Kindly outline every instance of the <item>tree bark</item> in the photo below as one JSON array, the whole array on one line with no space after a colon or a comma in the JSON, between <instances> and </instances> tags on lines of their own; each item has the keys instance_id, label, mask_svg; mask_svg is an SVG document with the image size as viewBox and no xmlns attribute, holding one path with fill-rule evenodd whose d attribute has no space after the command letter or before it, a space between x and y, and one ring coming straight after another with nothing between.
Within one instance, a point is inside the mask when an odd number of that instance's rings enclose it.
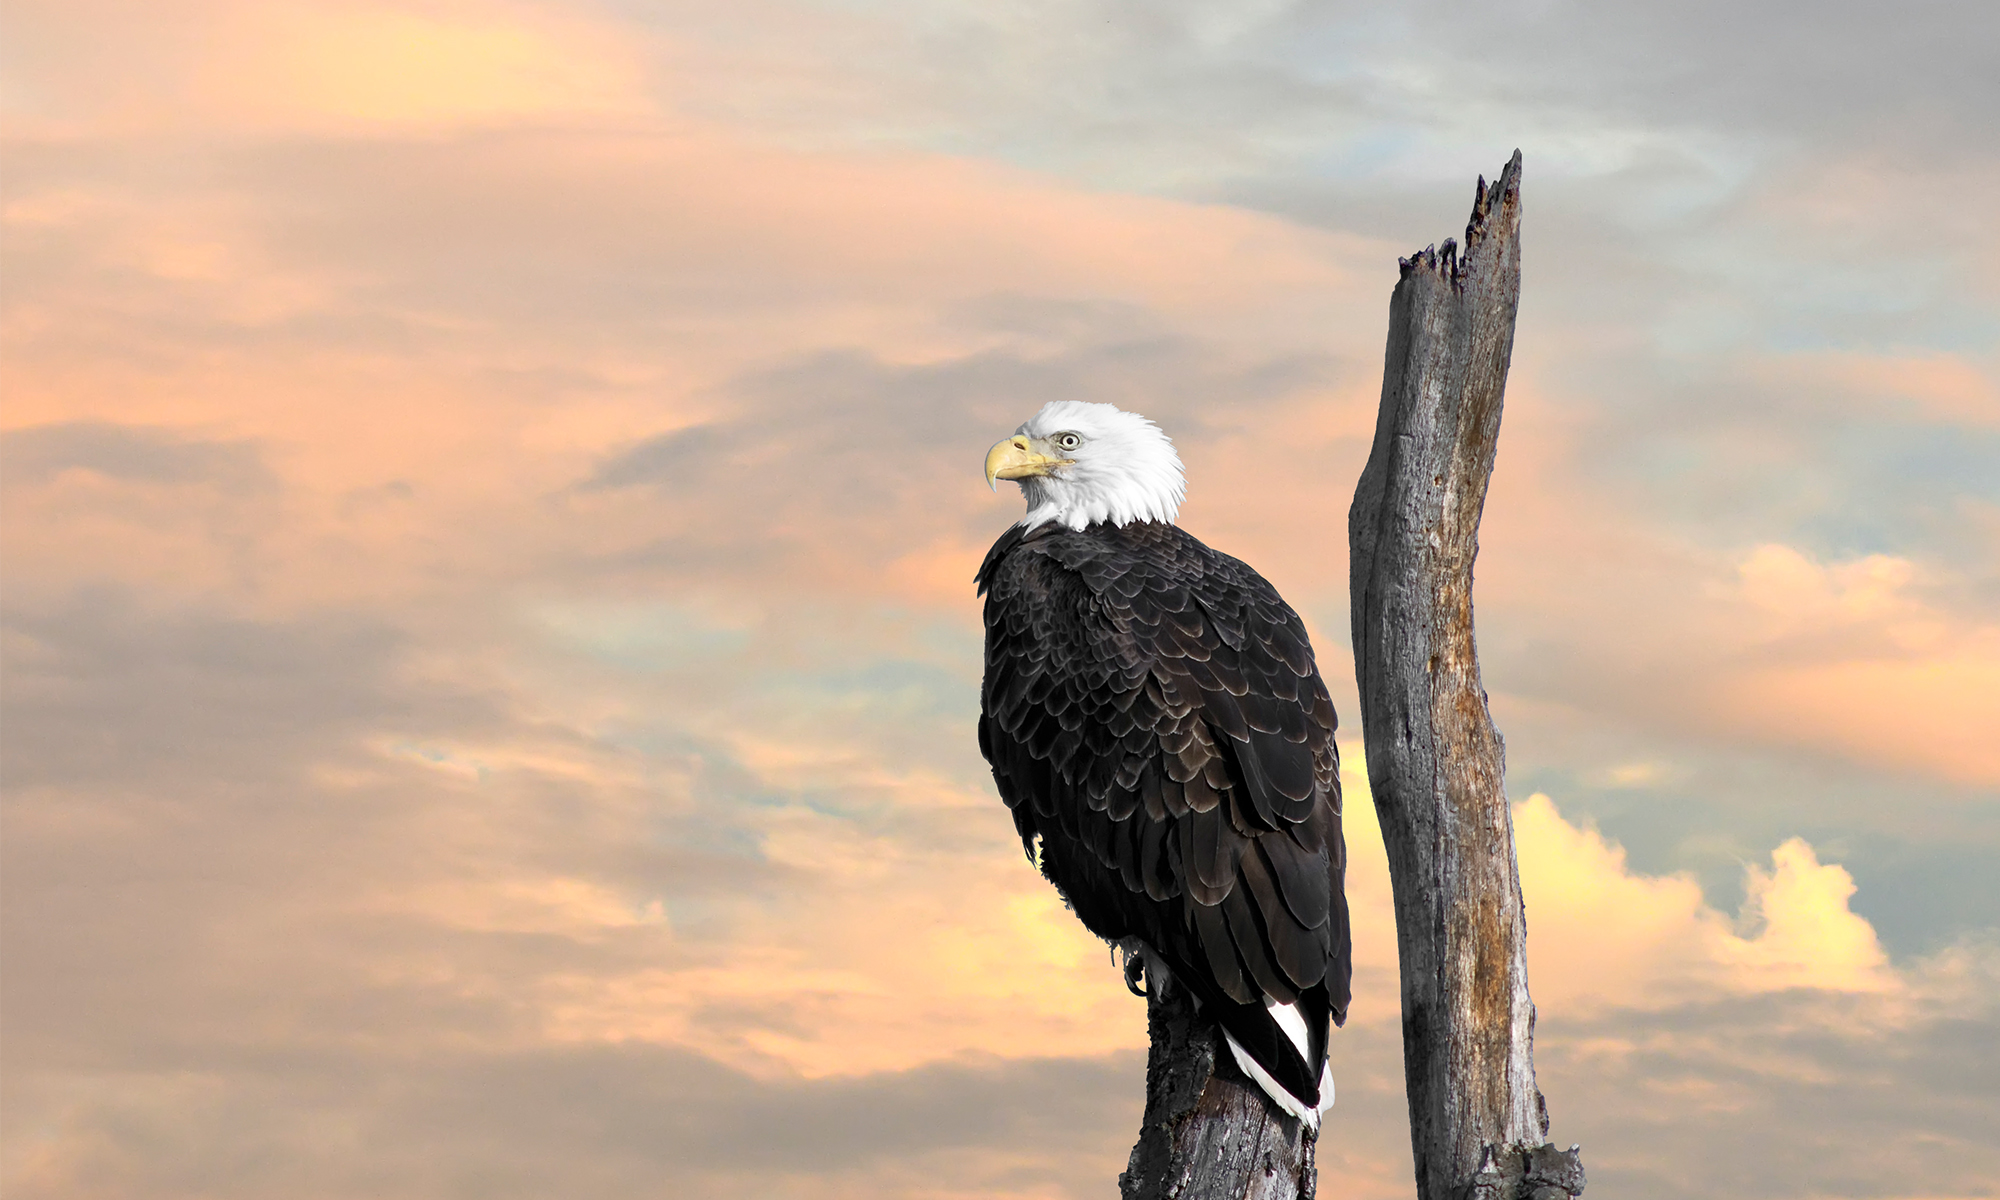
<instances>
[{"instance_id":1,"label":"tree bark","mask_svg":"<svg viewBox=\"0 0 2000 1200\"><path fill-rule=\"evenodd\" d=\"M1405 259L1391 301L1383 387L1373 447L1350 510L1351 617L1369 777L1389 856L1400 951L1406 1079L1419 1200L1547 1200L1581 1193L1584 1181L1577 1153L1543 1145L1549 1122L1532 1063L1535 1013L1526 978L1526 930L1504 774L1504 749L1487 707L1474 641L1471 589L1478 528L1496 449L1519 295L1519 152L1490 188L1480 179L1462 252L1450 240Z\"/></svg>"},{"instance_id":2,"label":"tree bark","mask_svg":"<svg viewBox=\"0 0 2000 1200\"><path fill-rule=\"evenodd\" d=\"M1119 1178L1122 1200L1313 1200L1316 1185L1315 1136L1300 1121L1278 1110L1255 1084L1240 1073L1212 1022L1200 1017L1186 989L1165 986L1149 972L1148 1003L1150 1041L1145 1118L1128 1167Z\"/></svg>"}]
</instances>

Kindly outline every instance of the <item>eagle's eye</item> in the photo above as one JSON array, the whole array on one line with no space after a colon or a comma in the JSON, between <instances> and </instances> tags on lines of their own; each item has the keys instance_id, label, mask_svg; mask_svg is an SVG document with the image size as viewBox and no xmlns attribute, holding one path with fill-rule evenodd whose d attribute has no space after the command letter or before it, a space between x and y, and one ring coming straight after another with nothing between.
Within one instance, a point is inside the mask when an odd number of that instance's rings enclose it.
<instances>
[{"instance_id":1,"label":"eagle's eye","mask_svg":"<svg viewBox=\"0 0 2000 1200\"><path fill-rule=\"evenodd\" d=\"M1080 436L1073 432L1065 432L1055 435L1052 441L1054 445L1063 450L1068 451L1074 450L1080 446L1082 440Z\"/></svg>"}]
</instances>

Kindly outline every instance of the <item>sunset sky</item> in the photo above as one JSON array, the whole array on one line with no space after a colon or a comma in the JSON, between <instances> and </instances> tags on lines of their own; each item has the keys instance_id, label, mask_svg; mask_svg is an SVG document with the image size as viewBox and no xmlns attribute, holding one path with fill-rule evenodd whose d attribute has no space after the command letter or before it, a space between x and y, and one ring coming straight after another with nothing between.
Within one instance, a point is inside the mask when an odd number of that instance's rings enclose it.
<instances>
[{"instance_id":1,"label":"sunset sky","mask_svg":"<svg viewBox=\"0 0 2000 1200\"><path fill-rule=\"evenodd\" d=\"M1261 569L1306 618L1342 719L1357 963L1353 1017L1332 1048L1339 1098L1319 1145L1323 1198L1412 1195L1388 881L1362 759L1347 628L1345 514L1373 427L1396 258L1462 229L1477 176L1525 155L1522 311L1475 592L1485 679L1508 749L1552 1137L1582 1144L1593 1196L1928 1200L2000 1196L2000 26L1989 3L1157 2L13 0L0 20L4 828L0 1187L11 1200L664 1200L1110 1197L1143 1103L1144 1007L1023 858L974 742L982 630L970 576L1021 500L984 488L983 452L1050 398L1109 401L1159 420L1189 465L1184 528Z\"/></svg>"}]
</instances>

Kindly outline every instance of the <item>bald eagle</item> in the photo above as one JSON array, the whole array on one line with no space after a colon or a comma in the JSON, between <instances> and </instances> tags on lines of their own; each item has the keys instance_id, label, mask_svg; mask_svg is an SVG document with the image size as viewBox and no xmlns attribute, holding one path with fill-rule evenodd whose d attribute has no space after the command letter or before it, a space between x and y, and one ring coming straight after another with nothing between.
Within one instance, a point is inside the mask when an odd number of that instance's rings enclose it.
<instances>
[{"instance_id":1,"label":"bald eagle","mask_svg":"<svg viewBox=\"0 0 2000 1200\"><path fill-rule=\"evenodd\" d=\"M1241 561L1210 548L1173 524L1185 492L1181 462L1169 438L1150 420L1103 403L1050 402L987 455L986 479L1020 482L1028 513L994 543L976 577L987 631L978 741L1028 854L1091 932L1126 949L1130 985L1144 964L1155 987L1184 986L1223 1032L1236 1063L1284 1109L1314 1128L1335 1093L1327 1062L1330 1025L1344 1023L1350 999L1351 953L1334 711L1300 619L1268 582Z\"/></svg>"}]
</instances>

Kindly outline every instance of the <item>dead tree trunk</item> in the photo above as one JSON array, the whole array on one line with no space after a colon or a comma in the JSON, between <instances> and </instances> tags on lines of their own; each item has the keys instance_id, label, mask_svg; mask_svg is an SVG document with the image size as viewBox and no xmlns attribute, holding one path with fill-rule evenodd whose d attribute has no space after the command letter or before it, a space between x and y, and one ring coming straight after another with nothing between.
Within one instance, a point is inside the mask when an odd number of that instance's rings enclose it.
<instances>
[{"instance_id":1,"label":"dead tree trunk","mask_svg":"<svg viewBox=\"0 0 2000 1200\"><path fill-rule=\"evenodd\" d=\"M1531 1060L1535 1015L1526 980L1526 930L1504 774L1504 749L1488 710L1475 649L1471 589L1479 521L1495 454L1519 295L1519 152L1490 189L1481 178L1462 252L1450 241L1404 260L1391 303L1383 389L1373 447L1349 513L1351 616L1369 776L1388 852L1400 951L1406 1079L1419 1200L1552 1200L1582 1193L1583 1175L1576 1153L1544 1145L1548 1119Z\"/></svg>"},{"instance_id":2,"label":"dead tree trunk","mask_svg":"<svg viewBox=\"0 0 2000 1200\"><path fill-rule=\"evenodd\" d=\"M1161 986L1149 973L1148 1002L1150 1049L1147 1076L1147 1105L1139 1139L1120 1182L1122 1200L1312 1200L1315 1190L1314 1137L1298 1120L1276 1110L1256 1084L1240 1074L1212 1023L1198 1016L1187 990Z\"/></svg>"}]
</instances>

